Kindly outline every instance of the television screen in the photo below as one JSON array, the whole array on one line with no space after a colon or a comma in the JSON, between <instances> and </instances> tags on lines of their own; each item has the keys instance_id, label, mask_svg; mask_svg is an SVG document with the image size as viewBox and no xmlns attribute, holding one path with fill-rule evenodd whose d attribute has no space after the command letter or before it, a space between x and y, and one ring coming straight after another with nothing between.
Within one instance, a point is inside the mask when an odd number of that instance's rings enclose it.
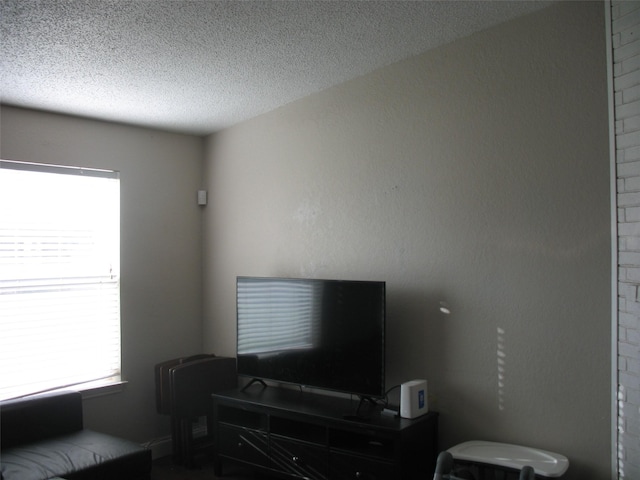
<instances>
[{"instance_id":1,"label":"television screen","mask_svg":"<svg viewBox=\"0 0 640 480\"><path fill-rule=\"evenodd\" d=\"M269 380L380 398L384 396L385 364L385 282L247 277L237 277L237 362L239 375L265 380Z\"/></svg>"}]
</instances>

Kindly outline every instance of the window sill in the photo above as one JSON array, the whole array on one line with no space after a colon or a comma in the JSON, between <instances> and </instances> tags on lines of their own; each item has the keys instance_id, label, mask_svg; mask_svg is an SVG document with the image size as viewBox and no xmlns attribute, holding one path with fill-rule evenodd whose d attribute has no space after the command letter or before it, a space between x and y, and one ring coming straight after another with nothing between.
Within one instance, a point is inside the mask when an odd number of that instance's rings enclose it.
<instances>
[{"instance_id":1,"label":"window sill","mask_svg":"<svg viewBox=\"0 0 640 480\"><path fill-rule=\"evenodd\" d=\"M73 387L62 389L60 390L67 390L72 389L80 392L83 400L109 395L123 392L128 382L123 380L119 377L113 377L113 378L90 382L73 386Z\"/></svg>"}]
</instances>

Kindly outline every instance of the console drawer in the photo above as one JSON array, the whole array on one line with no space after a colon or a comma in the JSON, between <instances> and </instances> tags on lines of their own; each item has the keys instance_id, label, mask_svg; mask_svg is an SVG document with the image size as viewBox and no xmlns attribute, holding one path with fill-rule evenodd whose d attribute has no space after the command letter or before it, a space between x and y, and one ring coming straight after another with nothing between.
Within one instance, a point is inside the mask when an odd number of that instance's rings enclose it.
<instances>
[{"instance_id":1,"label":"console drawer","mask_svg":"<svg viewBox=\"0 0 640 480\"><path fill-rule=\"evenodd\" d=\"M255 430L231 427L219 425L218 433L219 437L218 452L221 455L248 463L268 467L272 465L269 457L268 438L265 432L259 430Z\"/></svg>"},{"instance_id":2,"label":"console drawer","mask_svg":"<svg viewBox=\"0 0 640 480\"><path fill-rule=\"evenodd\" d=\"M330 466L329 479L334 480L393 480L400 477L399 473L392 462L381 461L373 458L362 457L354 455L332 452L329 461Z\"/></svg>"},{"instance_id":3,"label":"console drawer","mask_svg":"<svg viewBox=\"0 0 640 480\"><path fill-rule=\"evenodd\" d=\"M294 475L302 478L314 480L323 480L327 479L327 465L328 455L326 447L296 440L292 440L274 435L271 438L271 457L275 468L279 471Z\"/></svg>"}]
</instances>

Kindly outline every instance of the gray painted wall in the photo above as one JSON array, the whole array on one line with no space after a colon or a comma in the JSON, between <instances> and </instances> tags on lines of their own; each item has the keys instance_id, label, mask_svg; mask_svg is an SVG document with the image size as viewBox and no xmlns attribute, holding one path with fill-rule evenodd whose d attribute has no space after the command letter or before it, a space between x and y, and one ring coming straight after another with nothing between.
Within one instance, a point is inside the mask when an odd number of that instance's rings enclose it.
<instances>
[{"instance_id":1,"label":"gray painted wall","mask_svg":"<svg viewBox=\"0 0 640 480\"><path fill-rule=\"evenodd\" d=\"M477 438L524 444L563 453L572 461L570 478L599 479L610 476L610 345L610 218L606 56L603 6L598 1L562 4L500 26L319 93L207 138L205 176L211 200L205 212L204 349L232 356L235 352L235 276L260 275L386 280L388 296L387 386L416 378L428 379L431 407L440 412L442 447ZM440 312L441 302L451 307L449 316Z\"/></svg>"}]
</instances>

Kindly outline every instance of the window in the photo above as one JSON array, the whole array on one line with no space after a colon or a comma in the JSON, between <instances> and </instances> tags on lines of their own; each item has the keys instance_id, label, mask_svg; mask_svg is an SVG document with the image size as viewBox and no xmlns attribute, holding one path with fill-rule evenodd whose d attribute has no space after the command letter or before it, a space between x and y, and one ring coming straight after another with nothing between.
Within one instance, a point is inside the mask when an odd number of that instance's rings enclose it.
<instances>
[{"instance_id":1,"label":"window","mask_svg":"<svg viewBox=\"0 0 640 480\"><path fill-rule=\"evenodd\" d=\"M44 165L0 160L0 400L48 390L102 380L120 380L120 361L119 177L118 172Z\"/></svg>"}]
</instances>

